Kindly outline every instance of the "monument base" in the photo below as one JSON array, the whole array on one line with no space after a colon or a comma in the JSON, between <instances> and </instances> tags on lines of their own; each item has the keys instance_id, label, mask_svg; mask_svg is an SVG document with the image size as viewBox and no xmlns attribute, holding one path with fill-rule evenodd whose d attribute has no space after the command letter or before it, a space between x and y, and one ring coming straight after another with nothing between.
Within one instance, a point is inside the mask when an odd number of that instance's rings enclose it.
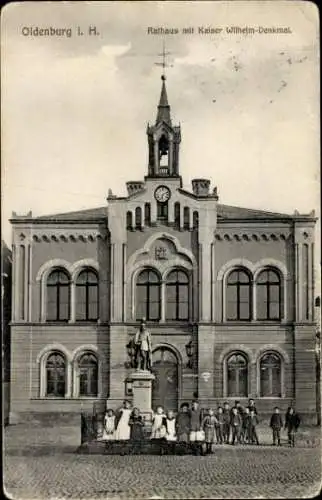
<instances>
[{"instance_id":1,"label":"monument base","mask_svg":"<svg viewBox=\"0 0 322 500\"><path fill-rule=\"evenodd\" d=\"M152 373L146 370L136 370L131 373L129 378L132 382L133 402L133 407L139 408L141 414L145 420L148 425L151 421L152 417L152 383L155 377Z\"/></svg>"}]
</instances>

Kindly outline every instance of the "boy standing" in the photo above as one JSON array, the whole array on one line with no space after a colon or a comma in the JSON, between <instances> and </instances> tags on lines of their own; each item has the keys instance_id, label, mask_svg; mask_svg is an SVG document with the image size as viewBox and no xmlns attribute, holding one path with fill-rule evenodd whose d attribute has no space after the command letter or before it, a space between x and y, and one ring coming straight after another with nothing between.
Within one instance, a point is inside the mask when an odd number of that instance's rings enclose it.
<instances>
[{"instance_id":1,"label":"boy standing","mask_svg":"<svg viewBox=\"0 0 322 500\"><path fill-rule=\"evenodd\" d=\"M217 421L215 427L216 434L216 438L217 444L223 444L224 440L224 420L223 409L220 405L218 408L216 417Z\"/></svg>"},{"instance_id":2,"label":"boy standing","mask_svg":"<svg viewBox=\"0 0 322 500\"><path fill-rule=\"evenodd\" d=\"M250 443L250 411L248 407L247 408L246 406L245 411L242 417L242 439L244 443L246 443L244 442Z\"/></svg>"},{"instance_id":3,"label":"boy standing","mask_svg":"<svg viewBox=\"0 0 322 500\"><path fill-rule=\"evenodd\" d=\"M190 433L189 438L190 442L194 443L193 447L194 453L198 455L200 450L200 434L203 430L202 425L202 419L201 412L198 401L194 400L191 407L190 414Z\"/></svg>"},{"instance_id":4,"label":"boy standing","mask_svg":"<svg viewBox=\"0 0 322 500\"><path fill-rule=\"evenodd\" d=\"M234 445L235 444L235 440L240 443L240 437L242 422L242 420L237 408L236 406L232 408L231 420L230 423L232 430L232 443L230 444Z\"/></svg>"},{"instance_id":5,"label":"boy standing","mask_svg":"<svg viewBox=\"0 0 322 500\"><path fill-rule=\"evenodd\" d=\"M250 441L253 445L255 442L258 446L259 444L259 442L257 433L256 428L259 422L258 419L257 415L255 413L254 409L252 409L250 410L249 421L249 437Z\"/></svg>"},{"instance_id":6,"label":"boy standing","mask_svg":"<svg viewBox=\"0 0 322 500\"><path fill-rule=\"evenodd\" d=\"M277 445L281 447L280 436L280 432L283 427L283 423L282 418L279 412L279 408L275 406L274 411L274 412L271 417L270 422L270 426L272 430L273 438L273 444L271 445L275 446L276 444L276 439L277 441Z\"/></svg>"},{"instance_id":7,"label":"boy standing","mask_svg":"<svg viewBox=\"0 0 322 500\"><path fill-rule=\"evenodd\" d=\"M229 443L230 433L230 426L231 414L228 401L224 403L223 416L223 423L224 421L223 428L223 439L225 444L227 444Z\"/></svg>"},{"instance_id":8,"label":"boy standing","mask_svg":"<svg viewBox=\"0 0 322 500\"><path fill-rule=\"evenodd\" d=\"M285 429L287 429L288 435L288 445L294 447L295 445L295 434L297 431L300 424L300 418L293 407L289 407L286 414L285 419Z\"/></svg>"}]
</instances>

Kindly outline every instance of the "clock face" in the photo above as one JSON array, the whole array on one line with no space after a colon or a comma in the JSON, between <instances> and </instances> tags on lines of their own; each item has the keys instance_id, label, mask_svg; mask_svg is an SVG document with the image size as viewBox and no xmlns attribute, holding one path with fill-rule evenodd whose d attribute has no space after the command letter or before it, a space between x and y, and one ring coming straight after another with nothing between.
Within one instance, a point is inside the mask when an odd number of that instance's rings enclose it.
<instances>
[{"instance_id":1,"label":"clock face","mask_svg":"<svg viewBox=\"0 0 322 500\"><path fill-rule=\"evenodd\" d=\"M164 203L168 201L170 197L170 193L171 195L169 188L165 186L160 186L156 189L155 193L155 197L158 202L160 202Z\"/></svg>"}]
</instances>

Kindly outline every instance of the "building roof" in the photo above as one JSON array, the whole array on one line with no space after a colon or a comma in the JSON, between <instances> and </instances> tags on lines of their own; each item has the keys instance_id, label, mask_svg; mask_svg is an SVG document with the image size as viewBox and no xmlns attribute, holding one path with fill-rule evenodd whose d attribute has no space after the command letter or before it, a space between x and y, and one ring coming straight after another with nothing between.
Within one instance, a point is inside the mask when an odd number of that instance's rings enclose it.
<instances>
[{"instance_id":1,"label":"building roof","mask_svg":"<svg viewBox=\"0 0 322 500\"><path fill-rule=\"evenodd\" d=\"M278 213L260 210L238 207L220 204L217 204L217 210L218 218L221 219L280 219L280 218L292 220L294 217L289 214Z\"/></svg>"},{"instance_id":2,"label":"building roof","mask_svg":"<svg viewBox=\"0 0 322 500\"><path fill-rule=\"evenodd\" d=\"M231 206L217 203L217 208L218 220L229 220L240 219L238 220L260 219L264 220L269 219L281 219L292 220L295 218L300 217L313 218L314 214L297 214L293 215L246 208ZM107 221L107 206L96 208L63 213L45 215L32 218L31 221L35 222L58 221L64 222L73 221L85 222L96 221Z\"/></svg>"},{"instance_id":3,"label":"building roof","mask_svg":"<svg viewBox=\"0 0 322 500\"><path fill-rule=\"evenodd\" d=\"M73 221L77 220L86 222L89 221L95 221L99 219L106 220L107 216L107 206L83 210L64 213L46 215L42 216L36 217L32 220L39 221L64 221L68 222L69 221Z\"/></svg>"}]
</instances>

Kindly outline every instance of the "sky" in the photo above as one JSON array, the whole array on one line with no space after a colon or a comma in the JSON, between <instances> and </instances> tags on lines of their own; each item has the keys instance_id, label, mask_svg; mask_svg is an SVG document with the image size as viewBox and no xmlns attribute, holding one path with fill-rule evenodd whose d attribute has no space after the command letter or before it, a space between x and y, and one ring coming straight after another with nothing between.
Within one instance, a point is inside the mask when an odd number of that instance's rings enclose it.
<instances>
[{"instance_id":1,"label":"sky","mask_svg":"<svg viewBox=\"0 0 322 500\"><path fill-rule=\"evenodd\" d=\"M8 4L2 12L1 26L2 78L2 236L9 245L12 240L9 219L13 211L24 215L31 209L34 216L105 206L108 188L118 195L126 194L125 181L141 180L147 172L148 151L146 125L155 121L161 86L161 67L156 65L164 41L168 52L167 87L173 122L181 125L182 137L180 156L180 170L185 188L190 189L192 177L207 177L218 187L220 203L286 213L308 213L315 209L320 216L319 155L319 25L317 6L308 2L251 2L162 2L29 2ZM226 28L233 27L289 27L291 33L228 34ZM26 28L72 28L72 36L25 36ZM178 29L179 35L148 34L148 27ZM218 34L198 33L198 27L222 28ZM194 27L194 34L182 34L182 28ZM95 26L98 34L88 35L88 26ZM85 35L77 36L78 25ZM321 260L317 251L317 264Z\"/></svg>"}]
</instances>

